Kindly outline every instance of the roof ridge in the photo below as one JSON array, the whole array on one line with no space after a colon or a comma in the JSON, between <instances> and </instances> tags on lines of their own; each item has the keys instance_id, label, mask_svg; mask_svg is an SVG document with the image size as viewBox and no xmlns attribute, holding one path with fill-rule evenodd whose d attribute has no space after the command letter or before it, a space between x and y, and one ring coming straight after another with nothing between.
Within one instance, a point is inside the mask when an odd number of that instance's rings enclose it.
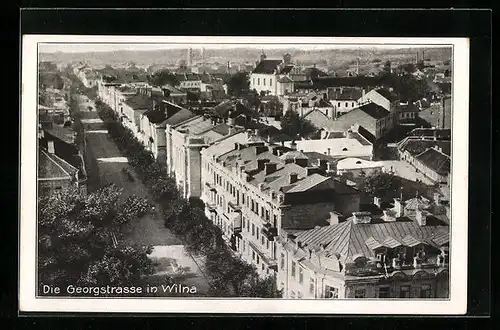
<instances>
[{"instance_id":1,"label":"roof ridge","mask_svg":"<svg viewBox=\"0 0 500 330\"><path fill-rule=\"evenodd\" d=\"M70 177L73 175L70 173L62 166L53 159L52 156L57 157L57 159L61 161L70 167L73 168L77 171L78 169L72 165L68 163L61 158L54 154L50 154L43 149L40 149L40 151L58 167L65 173Z\"/></svg>"}]
</instances>

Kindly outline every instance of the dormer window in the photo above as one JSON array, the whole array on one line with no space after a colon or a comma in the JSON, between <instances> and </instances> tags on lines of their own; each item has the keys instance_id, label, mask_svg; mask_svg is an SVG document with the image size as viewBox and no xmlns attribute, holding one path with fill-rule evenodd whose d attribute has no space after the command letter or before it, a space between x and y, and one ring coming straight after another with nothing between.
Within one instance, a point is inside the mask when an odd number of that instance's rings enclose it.
<instances>
[{"instance_id":1,"label":"dormer window","mask_svg":"<svg viewBox=\"0 0 500 330\"><path fill-rule=\"evenodd\" d=\"M347 151L348 149L347 148L343 148L342 151Z\"/></svg>"}]
</instances>

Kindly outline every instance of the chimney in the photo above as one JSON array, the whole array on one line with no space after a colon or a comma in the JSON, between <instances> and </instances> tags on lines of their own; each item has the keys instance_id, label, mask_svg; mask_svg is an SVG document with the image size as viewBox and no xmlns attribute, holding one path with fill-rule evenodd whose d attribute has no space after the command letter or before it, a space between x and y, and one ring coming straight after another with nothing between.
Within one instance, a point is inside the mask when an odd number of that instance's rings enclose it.
<instances>
[{"instance_id":1,"label":"chimney","mask_svg":"<svg viewBox=\"0 0 500 330\"><path fill-rule=\"evenodd\" d=\"M258 159L257 162L257 169L260 171L264 170L265 166L266 163L269 162L269 159Z\"/></svg>"},{"instance_id":2,"label":"chimney","mask_svg":"<svg viewBox=\"0 0 500 330\"><path fill-rule=\"evenodd\" d=\"M371 221L371 213L366 211L362 212L354 212L352 213L353 217L353 223L356 224L369 224Z\"/></svg>"},{"instance_id":3,"label":"chimney","mask_svg":"<svg viewBox=\"0 0 500 330\"><path fill-rule=\"evenodd\" d=\"M306 167L306 174L307 172L306 176L309 176L316 173L319 173L321 169L319 167L309 166L311 167Z\"/></svg>"},{"instance_id":4,"label":"chimney","mask_svg":"<svg viewBox=\"0 0 500 330\"><path fill-rule=\"evenodd\" d=\"M392 222L396 221L396 218L392 215L394 214L389 214L389 210L383 210L383 214L382 219L386 222Z\"/></svg>"},{"instance_id":5,"label":"chimney","mask_svg":"<svg viewBox=\"0 0 500 330\"><path fill-rule=\"evenodd\" d=\"M376 196L374 197L373 198L373 204L380 208L381 206L381 198L380 198Z\"/></svg>"},{"instance_id":6,"label":"chimney","mask_svg":"<svg viewBox=\"0 0 500 330\"><path fill-rule=\"evenodd\" d=\"M255 147L255 154L258 155L268 150L268 147L263 145L258 145L256 146ZM267 161L269 161L268 159Z\"/></svg>"},{"instance_id":7,"label":"chimney","mask_svg":"<svg viewBox=\"0 0 500 330\"><path fill-rule=\"evenodd\" d=\"M353 131L350 129L349 128L346 132L345 136L347 137L345 138L352 139L353 137Z\"/></svg>"},{"instance_id":8,"label":"chimney","mask_svg":"<svg viewBox=\"0 0 500 330\"><path fill-rule=\"evenodd\" d=\"M298 174L294 172L289 174L289 184L293 184L293 183L297 182L298 178Z\"/></svg>"},{"instance_id":9,"label":"chimney","mask_svg":"<svg viewBox=\"0 0 500 330\"><path fill-rule=\"evenodd\" d=\"M328 221L330 225L334 225L339 223L343 220L343 216L339 213L334 211L330 212L329 211L330 217Z\"/></svg>"},{"instance_id":10,"label":"chimney","mask_svg":"<svg viewBox=\"0 0 500 330\"><path fill-rule=\"evenodd\" d=\"M48 151L50 154L54 154L55 153L54 142L55 141L48 141L47 144Z\"/></svg>"},{"instance_id":11,"label":"chimney","mask_svg":"<svg viewBox=\"0 0 500 330\"><path fill-rule=\"evenodd\" d=\"M326 170L328 174L335 174L337 170L336 168L336 164L332 162L329 162L325 165L327 165L327 169Z\"/></svg>"},{"instance_id":12,"label":"chimney","mask_svg":"<svg viewBox=\"0 0 500 330\"><path fill-rule=\"evenodd\" d=\"M306 158L296 158L295 156L294 161L294 163L302 167L307 167L308 165L308 159Z\"/></svg>"},{"instance_id":13,"label":"chimney","mask_svg":"<svg viewBox=\"0 0 500 330\"><path fill-rule=\"evenodd\" d=\"M421 226L426 226L427 214L429 214L425 211L421 210L418 208L416 210L416 220L420 227Z\"/></svg>"},{"instance_id":14,"label":"chimney","mask_svg":"<svg viewBox=\"0 0 500 330\"><path fill-rule=\"evenodd\" d=\"M404 216L404 209L402 201L398 198L394 198L394 208L396 213L396 217L399 217L397 218Z\"/></svg>"},{"instance_id":15,"label":"chimney","mask_svg":"<svg viewBox=\"0 0 500 330\"><path fill-rule=\"evenodd\" d=\"M269 162L264 164L265 168L265 171L266 175L272 174L272 173L276 171L277 167L277 164L273 162Z\"/></svg>"}]
</instances>

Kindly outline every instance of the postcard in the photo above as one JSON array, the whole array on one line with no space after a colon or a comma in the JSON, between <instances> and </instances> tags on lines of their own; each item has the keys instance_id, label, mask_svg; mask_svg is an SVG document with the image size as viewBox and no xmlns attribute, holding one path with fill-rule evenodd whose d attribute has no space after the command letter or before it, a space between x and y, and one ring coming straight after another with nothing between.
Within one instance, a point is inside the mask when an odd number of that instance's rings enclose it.
<instances>
[{"instance_id":1,"label":"postcard","mask_svg":"<svg viewBox=\"0 0 500 330\"><path fill-rule=\"evenodd\" d=\"M215 313L286 314L465 314L467 298L467 219L469 50L467 38L208 37L166 36L23 35L22 52L20 269L20 312Z\"/></svg>"}]
</instances>

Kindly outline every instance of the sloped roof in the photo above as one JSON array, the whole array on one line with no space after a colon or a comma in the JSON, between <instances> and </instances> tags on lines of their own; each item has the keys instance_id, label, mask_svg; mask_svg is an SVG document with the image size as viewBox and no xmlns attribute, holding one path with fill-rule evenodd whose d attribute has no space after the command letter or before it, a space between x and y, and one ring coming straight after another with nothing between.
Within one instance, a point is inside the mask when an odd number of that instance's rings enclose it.
<instances>
[{"instance_id":1,"label":"sloped roof","mask_svg":"<svg viewBox=\"0 0 500 330\"><path fill-rule=\"evenodd\" d=\"M429 148L436 147L441 148L443 153L450 156L451 148L451 141L439 140L435 141L431 139L424 139L417 137L407 137L402 141L398 144L398 148L402 151L408 151L411 155L415 156L423 152Z\"/></svg>"},{"instance_id":2,"label":"sloped roof","mask_svg":"<svg viewBox=\"0 0 500 330\"><path fill-rule=\"evenodd\" d=\"M145 95L137 94L125 100L125 103L135 110L148 109L152 108L152 99Z\"/></svg>"},{"instance_id":3,"label":"sloped roof","mask_svg":"<svg viewBox=\"0 0 500 330\"><path fill-rule=\"evenodd\" d=\"M65 161L56 155L55 154L51 154L45 150L39 148L38 165L38 176L40 179L61 178L72 178L74 174L78 172L78 169Z\"/></svg>"},{"instance_id":4,"label":"sloped roof","mask_svg":"<svg viewBox=\"0 0 500 330\"><path fill-rule=\"evenodd\" d=\"M404 237L406 242L412 244L414 239L434 246L439 246L439 244L431 239L439 232L448 232L449 226L421 226L412 221L402 221L360 224L355 224L352 217L338 224L316 228L309 230L303 231L297 234L296 240L304 243L313 248L320 248L321 244L325 246L325 251L335 254L339 254L342 261L351 260L353 256L361 255L368 257L375 257L374 248L384 245L396 246L401 244ZM409 240L407 236L411 236L413 240Z\"/></svg>"},{"instance_id":5,"label":"sloped roof","mask_svg":"<svg viewBox=\"0 0 500 330\"><path fill-rule=\"evenodd\" d=\"M195 114L194 114L190 111L184 108L181 108L180 110L173 115L166 119L166 124L172 125L173 126L181 123L187 120L196 116Z\"/></svg>"},{"instance_id":6,"label":"sloped roof","mask_svg":"<svg viewBox=\"0 0 500 330\"><path fill-rule=\"evenodd\" d=\"M252 73L261 74L272 74L277 69L279 64L282 63L282 60L270 60L267 59L260 61L257 66L253 69Z\"/></svg>"},{"instance_id":7,"label":"sloped roof","mask_svg":"<svg viewBox=\"0 0 500 330\"><path fill-rule=\"evenodd\" d=\"M376 90L377 92L378 93L391 102L397 101L399 99L397 95L396 94L392 92L387 89L383 88L380 88Z\"/></svg>"},{"instance_id":8,"label":"sloped roof","mask_svg":"<svg viewBox=\"0 0 500 330\"><path fill-rule=\"evenodd\" d=\"M381 106L375 103L371 102L363 105L359 107L359 109L375 119L381 119L386 117L390 115L390 112Z\"/></svg>"},{"instance_id":9,"label":"sloped roof","mask_svg":"<svg viewBox=\"0 0 500 330\"><path fill-rule=\"evenodd\" d=\"M287 65L285 66L281 69L280 74L287 74L291 72L291 70L295 67L292 65Z\"/></svg>"},{"instance_id":10,"label":"sloped roof","mask_svg":"<svg viewBox=\"0 0 500 330\"><path fill-rule=\"evenodd\" d=\"M148 118L149 122L155 124L161 123L166 120L166 115L164 111L152 110L150 110L144 113Z\"/></svg>"},{"instance_id":11,"label":"sloped roof","mask_svg":"<svg viewBox=\"0 0 500 330\"><path fill-rule=\"evenodd\" d=\"M284 76L280 78L279 77L278 82L283 83L290 83L294 81L289 77L287 76Z\"/></svg>"},{"instance_id":12,"label":"sloped roof","mask_svg":"<svg viewBox=\"0 0 500 330\"><path fill-rule=\"evenodd\" d=\"M438 151L433 148L430 148L425 151L416 157L419 161L427 167L440 175L447 176L450 172L450 157L449 157L443 153Z\"/></svg>"}]
</instances>

